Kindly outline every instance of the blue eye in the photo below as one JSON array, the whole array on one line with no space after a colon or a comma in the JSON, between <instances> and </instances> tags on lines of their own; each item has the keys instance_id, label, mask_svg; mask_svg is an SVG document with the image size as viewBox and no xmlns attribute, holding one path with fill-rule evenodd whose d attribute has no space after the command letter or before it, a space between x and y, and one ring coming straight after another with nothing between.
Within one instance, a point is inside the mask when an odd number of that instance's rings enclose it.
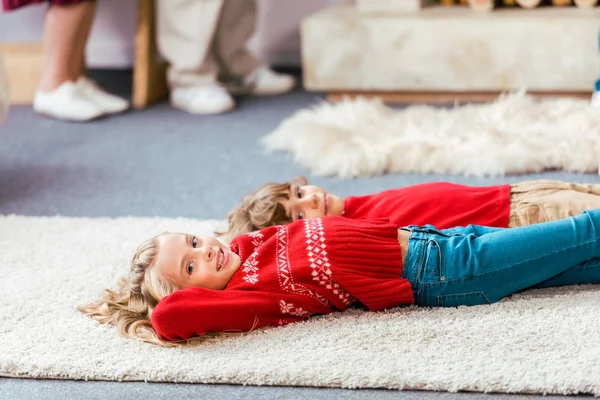
<instances>
[{"instance_id":1,"label":"blue eye","mask_svg":"<svg viewBox=\"0 0 600 400\"><path fill-rule=\"evenodd\" d=\"M193 248L197 248L198 243L198 239L195 237L193 237L191 243Z\"/></svg>"},{"instance_id":2,"label":"blue eye","mask_svg":"<svg viewBox=\"0 0 600 400\"><path fill-rule=\"evenodd\" d=\"M191 263L188 263L186 270L187 270L188 275L191 275L193 271L194 267L194 266L193 262L189 262Z\"/></svg>"}]
</instances>

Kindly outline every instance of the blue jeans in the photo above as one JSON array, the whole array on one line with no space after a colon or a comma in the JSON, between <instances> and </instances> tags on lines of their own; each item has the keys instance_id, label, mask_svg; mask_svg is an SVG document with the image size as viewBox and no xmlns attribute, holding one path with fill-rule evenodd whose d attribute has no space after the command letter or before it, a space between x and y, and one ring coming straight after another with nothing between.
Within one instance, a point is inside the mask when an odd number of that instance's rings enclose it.
<instances>
[{"instance_id":1,"label":"blue jeans","mask_svg":"<svg viewBox=\"0 0 600 400\"><path fill-rule=\"evenodd\" d=\"M600 283L600 208L566 219L509 229L484 227L475 225L442 230L438 230L431 225L402 228L411 231L407 255L403 269L403 276L409 280L412 286L416 304L426 306L451 306L489 304L498 301L511 294L528 288L558 286L573 284Z\"/></svg>"}]
</instances>

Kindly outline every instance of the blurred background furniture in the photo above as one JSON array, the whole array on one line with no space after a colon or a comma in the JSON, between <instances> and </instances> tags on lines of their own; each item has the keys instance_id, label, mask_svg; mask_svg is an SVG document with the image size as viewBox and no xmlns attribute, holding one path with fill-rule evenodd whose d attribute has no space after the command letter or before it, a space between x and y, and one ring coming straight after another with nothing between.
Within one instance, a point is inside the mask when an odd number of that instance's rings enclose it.
<instances>
[{"instance_id":1,"label":"blurred background furniture","mask_svg":"<svg viewBox=\"0 0 600 400\"><path fill-rule=\"evenodd\" d=\"M153 0L102 0L97 3L97 13L87 51L87 61L90 68L97 69L134 69L134 78L132 100L136 106L141 107L166 94L161 85L161 70L165 66L156 58L152 20ZM259 21L254 37L249 45L254 52L268 63L275 66L300 67L300 47L299 24L303 18L325 8L338 4L350 3L354 0L259 0ZM28 7L12 13L0 13L0 44L8 64L13 96L12 103L31 104L41 73L41 43L45 5Z\"/></svg>"},{"instance_id":2,"label":"blurred background furniture","mask_svg":"<svg viewBox=\"0 0 600 400\"><path fill-rule=\"evenodd\" d=\"M589 97L600 70L600 56L597 45L600 16L600 8L558 7L549 2L545 6L528 9L511 5L496 7L491 13L474 12L465 2L444 0L435 4L421 0L386 0L378 3L373 0L356 0L356 6L347 4L330 7L306 18L301 27L303 72L305 88L310 91L325 91L330 93L330 99L351 95L375 95L391 102L424 102L483 101L494 98L502 91L525 89L538 94Z\"/></svg>"},{"instance_id":3,"label":"blurred background furniture","mask_svg":"<svg viewBox=\"0 0 600 400\"><path fill-rule=\"evenodd\" d=\"M595 0L575 0L568 6L558 7L548 0L533 9L523 9L519 4L537 0L495 0L489 13L472 12L474 6L484 4L490 0L304 0L258 0L260 13L256 33L251 42L251 49L268 63L276 66L303 67L305 89L312 91L327 91L333 97L346 94L380 93L397 101L446 102L459 98L475 101L487 99L501 91L523 87L542 93L588 96L600 69L597 42L600 7L585 9L577 7ZM88 65L95 69L133 69L132 97L135 107L143 107L165 96L164 65L157 55L154 38L153 0L104 0L98 2L97 15L87 50ZM13 13L0 13L0 47L4 53L12 88L12 103L31 103L41 72L41 41L45 6L27 8Z\"/></svg>"}]
</instances>

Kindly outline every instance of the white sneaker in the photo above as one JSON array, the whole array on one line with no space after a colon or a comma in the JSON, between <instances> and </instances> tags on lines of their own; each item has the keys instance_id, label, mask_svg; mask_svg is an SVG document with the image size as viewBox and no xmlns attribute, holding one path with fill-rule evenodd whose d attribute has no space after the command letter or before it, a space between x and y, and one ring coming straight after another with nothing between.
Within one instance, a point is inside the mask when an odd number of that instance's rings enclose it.
<instances>
[{"instance_id":1,"label":"white sneaker","mask_svg":"<svg viewBox=\"0 0 600 400\"><path fill-rule=\"evenodd\" d=\"M600 91L597 91L593 93L590 103L591 106L595 108L599 108L600 110Z\"/></svg>"},{"instance_id":2,"label":"white sneaker","mask_svg":"<svg viewBox=\"0 0 600 400\"><path fill-rule=\"evenodd\" d=\"M290 75L278 73L264 66L258 68L243 78L243 85L247 88L249 88L250 93L256 95L276 95L286 93L292 90L295 85L295 79Z\"/></svg>"},{"instance_id":3,"label":"white sneaker","mask_svg":"<svg viewBox=\"0 0 600 400\"><path fill-rule=\"evenodd\" d=\"M34 110L38 113L57 119L72 121L88 121L100 117L106 112L85 95L82 92L77 84L71 81L67 81L54 90L48 92L38 91L35 95L33 105Z\"/></svg>"},{"instance_id":4,"label":"white sneaker","mask_svg":"<svg viewBox=\"0 0 600 400\"><path fill-rule=\"evenodd\" d=\"M172 106L187 112L195 114L219 114L230 110L236 105L233 99L223 87L217 84L210 84L203 86L182 87L172 88L170 95L170 101Z\"/></svg>"},{"instance_id":5,"label":"white sneaker","mask_svg":"<svg viewBox=\"0 0 600 400\"><path fill-rule=\"evenodd\" d=\"M128 101L120 97L111 94L105 91L101 88L92 80L82 75L76 82L82 93L88 97L107 113L113 114L114 113L119 113L124 111L130 107L130 105Z\"/></svg>"}]
</instances>

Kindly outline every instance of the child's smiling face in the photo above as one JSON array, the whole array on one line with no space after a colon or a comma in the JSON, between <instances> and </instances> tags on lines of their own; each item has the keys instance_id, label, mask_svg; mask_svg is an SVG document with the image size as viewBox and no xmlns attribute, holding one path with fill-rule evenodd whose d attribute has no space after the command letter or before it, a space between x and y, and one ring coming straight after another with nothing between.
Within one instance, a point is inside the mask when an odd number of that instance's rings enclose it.
<instances>
[{"instance_id":1,"label":"child's smiling face","mask_svg":"<svg viewBox=\"0 0 600 400\"><path fill-rule=\"evenodd\" d=\"M200 287L208 289L224 290L234 274L239 268L241 264L240 257L214 237L199 237L182 233L172 233L161 236L158 240L158 255L157 264L161 275L168 279L181 288Z\"/></svg>"}]
</instances>

